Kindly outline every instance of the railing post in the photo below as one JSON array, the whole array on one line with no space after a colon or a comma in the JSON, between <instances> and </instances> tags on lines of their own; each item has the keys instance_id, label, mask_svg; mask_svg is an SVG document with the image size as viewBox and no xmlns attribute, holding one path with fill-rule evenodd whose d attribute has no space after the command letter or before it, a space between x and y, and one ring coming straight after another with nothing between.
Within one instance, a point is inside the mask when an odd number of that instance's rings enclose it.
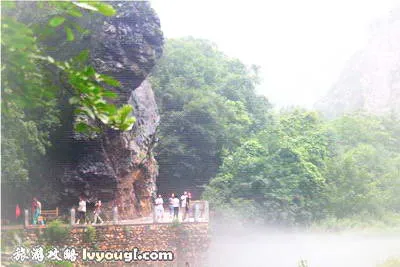
<instances>
[{"instance_id":1,"label":"railing post","mask_svg":"<svg viewBox=\"0 0 400 267\"><path fill-rule=\"evenodd\" d=\"M196 202L194 205L194 221L197 222L199 221L200 213L200 203Z\"/></svg>"},{"instance_id":2,"label":"railing post","mask_svg":"<svg viewBox=\"0 0 400 267\"><path fill-rule=\"evenodd\" d=\"M205 219L207 223L209 220L209 205L208 201L205 201L205 202L204 206L205 205L204 209L205 215Z\"/></svg>"},{"instance_id":3,"label":"railing post","mask_svg":"<svg viewBox=\"0 0 400 267\"><path fill-rule=\"evenodd\" d=\"M72 208L70 212L71 213L70 216L70 223L71 225L75 225L76 219L76 212L74 208Z\"/></svg>"},{"instance_id":4,"label":"railing post","mask_svg":"<svg viewBox=\"0 0 400 267\"><path fill-rule=\"evenodd\" d=\"M30 210L26 209L24 211L24 223L25 227L29 226L29 218L30 220L29 215L29 211Z\"/></svg>"},{"instance_id":5,"label":"railing post","mask_svg":"<svg viewBox=\"0 0 400 267\"><path fill-rule=\"evenodd\" d=\"M113 218L113 222L115 225L118 221L118 207L116 206L114 207L113 208L112 212Z\"/></svg>"},{"instance_id":6,"label":"railing post","mask_svg":"<svg viewBox=\"0 0 400 267\"><path fill-rule=\"evenodd\" d=\"M153 223L157 222L156 213L156 209L154 205L152 206L153 208L152 212L153 218Z\"/></svg>"}]
</instances>

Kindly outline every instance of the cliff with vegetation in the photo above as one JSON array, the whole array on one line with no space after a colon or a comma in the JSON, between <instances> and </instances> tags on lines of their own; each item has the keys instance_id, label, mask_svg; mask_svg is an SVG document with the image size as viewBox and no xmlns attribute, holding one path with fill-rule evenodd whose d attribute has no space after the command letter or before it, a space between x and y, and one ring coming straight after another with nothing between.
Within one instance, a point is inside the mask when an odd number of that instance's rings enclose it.
<instances>
[{"instance_id":1,"label":"cliff with vegetation","mask_svg":"<svg viewBox=\"0 0 400 267\"><path fill-rule=\"evenodd\" d=\"M82 193L89 198L100 198L110 206L114 204L118 206L122 217L131 218L149 214L152 209L152 198L155 193L158 168L152 153L152 149L156 142L155 134L159 121L159 117L151 85L146 79L162 52L163 39L158 18L147 2L122 2L114 4L118 14L93 25L92 32L86 40L92 53L90 60L97 71L111 76L117 79L121 84L117 92L120 97L116 100L121 104L128 104L133 107L133 111L136 121L132 129L124 132L108 129L103 137L87 140L78 135L67 139L61 138L76 148L73 152L74 156L65 162L65 172L62 178L66 194L76 199Z\"/></svg>"},{"instance_id":2,"label":"cliff with vegetation","mask_svg":"<svg viewBox=\"0 0 400 267\"><path fill-rule=\"evenodd\" d=\"M152 153L156 142L155 133L160 120L151 84L147 77L162 54L163 36L158 18L148 2L92 2L87 4L67 2L18 2L7 5L2 12L2 32L5 37L2 43L3 51L8 51L2 61L4 85L2 120L3 143L2 174L5 186L3 192L9 196L7 205L26 205L33 196L39 196L45 209L59 205L67 209L77 204L79 196L84 196L91 203L96 199L102 199L106 209L114 205L118 206L121 218L131 218L150 214L152 207L152 198L155 193L158 167Z\"/></svg>"},{"instance_id":3,"label":"cliff with vegetation","mask_svg":"<svg viewBox=\"0 0 400 267\"><path fill-rule=\"evenodd\" d=\"M374 23L371 28L371 35L368 42L364 48L358 52L348 61L343 70L341 75L327 95L314 106L331 117L354 111L363 110L373 114L377 114L400 113L400 44L399 40L400 36L400 9L392 11L388 18L383 18Z\"/></svg>"}]
</instances>

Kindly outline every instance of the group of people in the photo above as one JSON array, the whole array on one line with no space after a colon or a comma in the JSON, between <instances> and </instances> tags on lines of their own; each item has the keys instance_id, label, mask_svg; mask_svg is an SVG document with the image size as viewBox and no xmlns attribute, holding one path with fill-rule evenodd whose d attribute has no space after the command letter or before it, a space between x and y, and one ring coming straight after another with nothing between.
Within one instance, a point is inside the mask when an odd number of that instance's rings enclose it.
<instances>
[{"instance_id":1,"label":"group of people","mask_svg":"<svg viewBox=\"0 0 400 267\"><path fill-rule=\"evenodd\" d=\"M179 218L179 214L181 214L182 221L185 221L188 217L190 205L191 195L191 193L185 191L181 197L180 196L180 200L173 192L171 195L169 199L168 200L169 212L169 216L171 220L178 220ZM155 205L156 221L162 221L164 218L164 201L161 194L155 199Z\"/></svg>"},{"instance_id":2,"label":"group of people","mask_svg":"<svg viewBox=\"0 0 400 267\"><path fill-rule=\"evenodd\" d=\"M84 224L87 224L86 215L87 210L86 205L87 207L87 201L81 196L79 199L78 207L77 212L77 219L75 223L78 224L79 224L81 220L82 220ZM95 203L95 208L93 212L93 223L91 224L97 224L98 219L101 224L105 223L104 222L102 218L100 217L102 204L101 200L97 200Z\"/></svg>"},{"instance_id":3,"label":"group of people","mask_svg":"<svg viewBox=\"0 0 400 267\"><path fill-rule=\"evenodd\" d=\"M179 199L174 193L168 198L169 216L170 220L178 220L180 215L183 222L188 219L191 197L191 193L185 191ZM82 221L85 224L87 224L87 201L82 195L79 199L75 223L78 224ZM41 216L42 203L35 197L32 202L32 206L33 224L43 224L43 220ZM161 193L155 200L155 208L156 220L160 221L164 220L164 201ZM93 224L97 224L98 220L102 225L104 222L100 215L102 212L102 203L100 199L95 202L95 207L93 213Z\"/></svg>"}]
</instances>

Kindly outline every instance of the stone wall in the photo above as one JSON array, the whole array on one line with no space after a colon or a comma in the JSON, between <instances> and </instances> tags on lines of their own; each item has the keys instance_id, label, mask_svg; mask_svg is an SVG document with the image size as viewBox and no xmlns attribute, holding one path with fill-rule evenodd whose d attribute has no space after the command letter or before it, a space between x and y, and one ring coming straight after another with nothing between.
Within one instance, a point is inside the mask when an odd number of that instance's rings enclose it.
<instances>
[{"instance_id":1,"label":"stone wall","mask_svg":"<svg viewBox=\"0 0 400 267\"><path fill-rule=\"evenodd\" d=\"M75 226L71 228L69 237L63 242L57 245L61 247L65 246L77 248L79 263L90 266L95 265L95 262L82 262L82 248L92 251L96 250L109 251L126 251L138 248L140 252L147 251L172 251L174 254L174 260L161 262L148 262L140 261L136 263L110 262L103 262L97 265L100 266L106 265L125 266L203 266L207 249L209 248L210 239L208 223L164 223L160 224L120 225L95 225L96 239L89 241L85 240L85 233L89 228L85 226ZM27 244L31 247L38 244L44 245L43 239L46 228L24 228L23 244Z\"/></svg>"}]
</instances>

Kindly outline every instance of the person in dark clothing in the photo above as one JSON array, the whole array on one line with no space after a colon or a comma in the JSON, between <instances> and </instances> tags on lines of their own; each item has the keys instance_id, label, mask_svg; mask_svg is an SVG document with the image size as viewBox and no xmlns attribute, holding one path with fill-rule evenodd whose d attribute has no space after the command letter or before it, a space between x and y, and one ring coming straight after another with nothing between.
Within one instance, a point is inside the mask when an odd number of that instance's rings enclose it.
<instances>
[{"instance_id":1,"label":"person in dark clothing","mask_svg":"<svg viewBox=\"0 0 400 267\"><path fill-rule=\"evenodd\" d=\"M178 219L179 210L179 206L180 202L178 198L176 197L178 196L174 196L173 200L172 198L172 203L174 210L174 219Z\"/></svg>"}]
</instances>

